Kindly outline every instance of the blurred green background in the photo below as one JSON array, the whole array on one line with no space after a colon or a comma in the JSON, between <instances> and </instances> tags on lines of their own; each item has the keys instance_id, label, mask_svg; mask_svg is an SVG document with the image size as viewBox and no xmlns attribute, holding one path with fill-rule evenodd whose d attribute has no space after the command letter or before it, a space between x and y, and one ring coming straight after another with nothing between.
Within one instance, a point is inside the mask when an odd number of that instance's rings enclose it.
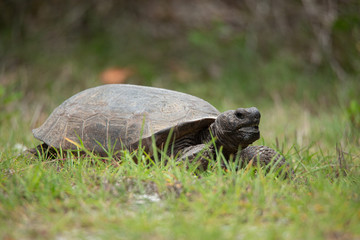
<instances>
[{"instance_id":1,"label":"blurred green background","mask_svg":"<svg viewBox=\"0 0 360 240\"><path fill-rule=\"evenodd\" d=\"M360 0L332 0L326 1L304 0L289 1L213 0L140 0L136 1L54 0L43 1L31 0L2 0L0 4L0 114L1 125L13 130L2 134L7 140L2 147L19 141L27 145L35 144L30 130L40 125L57 105L78 91L104 83L104 73L114 70L125 83L156 86L182 91L204 98L222 111L239 107L257 106L262 113L262 135L270 142L277 138L289 146L297 143L301 145L317 143L333 147L338 143L359 145L358 134L360 126Z\"/></svg>"}]
</instances>

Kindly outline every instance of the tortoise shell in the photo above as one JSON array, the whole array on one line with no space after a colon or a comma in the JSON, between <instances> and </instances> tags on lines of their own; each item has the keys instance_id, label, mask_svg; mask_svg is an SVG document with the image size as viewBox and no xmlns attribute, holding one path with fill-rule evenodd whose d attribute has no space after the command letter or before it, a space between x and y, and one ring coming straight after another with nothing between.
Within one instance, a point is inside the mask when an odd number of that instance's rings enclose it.
<instances>
[{"instance_id":1,"label":"tortoise shell","mask_svg":"<svg viewBox=\"0 0 360 240\"><path fill-rule=\"evenodd\" d=\"M80 143L80 138L85 148L104 155L106 148L115 146L115 151L125 147L131 149L136 148L140 140L143 146L150 149L152 138L155 138L157 146L163 144L166 140L171 130L174 137L179 138L196 132L208 127L220 113L217 109L207 102L194 96L174 91L159 88L122 84L109 84L85 90L69 98L54 110L42 126L33 130L35 137L50 146L67 150L77 148L72 142Z\"/></svg>"}]
</instances>

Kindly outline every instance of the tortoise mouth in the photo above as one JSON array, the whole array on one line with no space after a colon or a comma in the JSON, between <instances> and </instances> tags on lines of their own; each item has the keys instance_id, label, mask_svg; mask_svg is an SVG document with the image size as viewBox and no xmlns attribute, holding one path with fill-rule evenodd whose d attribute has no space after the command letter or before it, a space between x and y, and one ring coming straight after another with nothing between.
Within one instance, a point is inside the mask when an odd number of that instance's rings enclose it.
<instances>
[{"instance_id":1,"label":"tortoise mouth","mask_svg":"<svg viewBox=\"0 0 360 240\"><path fill-rule=\"evenodd\" d=\"M243 124L238 130L238 131L245 132L250 132L248 133L255 132L259 132L259 121L253 121L249 122L247 124Z\"/></svg>"},{"instance_id":2,"label":"tortoise mouth","mask_svg":"<svg viewBox=\"0 0 360 240\"><path fill-rule=\"evenodd\" d=\"M252 143L260 138L260 133L259 128L256 124L256 126L249 126L238 129L238 132L242 139L241 142L243 145L247 145Z\"/></svg>"},{"instance_id":3,"label":"tortoise mouth","mask_svg":"<svg viewBox=\"0 0 360 240\"><path fill-rule=\"evenodd\" d=\"M258 123L252 123L248 125L240 128L238 130L239 135L242 136L242 141L247 144L250 144L260 138L260 132L259 128Z\"/></svg>"},{"instance_id":4,"label":"tortoise mouth","mask_svg":"<svg viewBox=\"0 0 360 240\"><path fill-rule=\"evenodd\" d=\"M254 133L258 133L260 132L259 129L258 125L254 125L256 126L249 126L243 127L237 130L240 132L251 133L249 134Z\"/></svg>"}]
</instances>

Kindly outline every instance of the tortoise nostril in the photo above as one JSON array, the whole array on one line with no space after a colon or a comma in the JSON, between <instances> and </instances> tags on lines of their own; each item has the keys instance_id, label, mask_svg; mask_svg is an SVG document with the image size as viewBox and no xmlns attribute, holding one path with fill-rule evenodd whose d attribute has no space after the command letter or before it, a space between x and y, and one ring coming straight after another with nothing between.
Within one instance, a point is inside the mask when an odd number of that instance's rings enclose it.
<instances>
[{"instance_id":1,"label":"tortoise nostril","mask_svg":"<svg viewBox=\"0 0 360 240\"><path fill-rule=\"evenodd\" d=\"M256 121L260 121L261 115L258 109L254 107L252 107L248 109L248 111L253 119Z\"/></svg>"}]
</instances>

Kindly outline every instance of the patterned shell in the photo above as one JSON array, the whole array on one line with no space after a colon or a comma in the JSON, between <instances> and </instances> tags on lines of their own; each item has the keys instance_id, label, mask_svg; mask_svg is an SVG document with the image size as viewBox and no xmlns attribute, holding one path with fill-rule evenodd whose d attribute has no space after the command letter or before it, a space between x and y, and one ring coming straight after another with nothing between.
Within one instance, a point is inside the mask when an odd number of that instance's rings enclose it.
<instances>
[{"instance_id":1,"label":"patterned shell","mask_svg":"<svg viewBox=\"0 0 360 240\"><path fill-rule=\"evenodd\" d=\"M72 142L80 143L80 139L86 148L99 153L104 153L103 147L107 148L115 145L116 151L122 147L130 148L136 148L140 139L144 147L150 147L151 142L154 137L158 146L163 144L166 140L171 129L174 137L179 138L203 129L209 126L219 114L218 110L207 102L194 96L174 91L151 87L120 84L109 84L85 90L71 97L56 108L42 126L33 130L34 137L55 148L72 149L77 148Z\"/></svg>"}]
</instances>

